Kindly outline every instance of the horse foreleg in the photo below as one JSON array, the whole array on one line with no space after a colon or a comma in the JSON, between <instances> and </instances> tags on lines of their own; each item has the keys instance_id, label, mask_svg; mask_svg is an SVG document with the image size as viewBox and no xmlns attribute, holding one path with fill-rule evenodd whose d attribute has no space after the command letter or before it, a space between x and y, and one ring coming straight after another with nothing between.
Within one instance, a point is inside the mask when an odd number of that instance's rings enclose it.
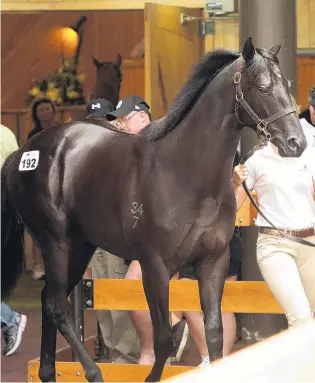
<instances>
[{"instance_id":1,"label":"horse foreleg","mask_svg":"<svg viewBox=\"0 0 315 383\"><path fill-rule=\"evenodd\" d=\"M41 348L40 364L39 373L39 377L42 382L55 382L56 380L55 360L56 344L57 328L54 322L50 317L46 307L46 293L47 289L45 285L42 291L41 295L42 309L42 325Z\"/></svg>"},{"instance_id":2,"label":"horse foreleg","mask_svg":"<svg viewBox=\"0 0 315 383\"><path fill-rule=\"evenodd\" d=\"M143 279L143 284L146 297L149 307L153 327L154 339L155 362L151 371L145 381L148 382L155 382L160 380L166 360L172 352L173 346L172 332L169 319L169 274L162 260L158 259L153 265L153 263L142 265Z\"/></svg>"},{"instance_id":3,"label":"horse foreleg","mask_svg":"<svg viewBox=\"0 0 315 383\"><path fill-rule=\"evenodd\" d=\"M214 361L223 357L223 329L221 311L221 303L228 263L229 258L227 253L218 259L214 260L210 258L210 259L206 264L202 266L197 275L199 275L198 280L201 306L204 314L205 332L210 361Z\"/></svg>"}]
</instances>

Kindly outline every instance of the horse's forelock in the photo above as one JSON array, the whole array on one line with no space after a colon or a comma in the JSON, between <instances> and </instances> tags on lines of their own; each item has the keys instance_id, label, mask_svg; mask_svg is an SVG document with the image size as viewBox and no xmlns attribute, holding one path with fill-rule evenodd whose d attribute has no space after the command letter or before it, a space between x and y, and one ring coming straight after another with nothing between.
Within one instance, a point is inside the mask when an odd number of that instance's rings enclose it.
<instances>
[{"instance_id":1,"label":"horse's forelock","mask_svg":"<svg viewBox=\"0 0 315 383\"><path fill-rule=\"evenodd\" d=\"M277 68L277 73L279 70L279 62L278 58L270 54L268 50L261 48L256 48L256 54L250 64L243 68L243 72L247 81L253 82L257 82L261 75L268 72L273 79L275 72L275 68Z\"/></svg>"}]
</instances>

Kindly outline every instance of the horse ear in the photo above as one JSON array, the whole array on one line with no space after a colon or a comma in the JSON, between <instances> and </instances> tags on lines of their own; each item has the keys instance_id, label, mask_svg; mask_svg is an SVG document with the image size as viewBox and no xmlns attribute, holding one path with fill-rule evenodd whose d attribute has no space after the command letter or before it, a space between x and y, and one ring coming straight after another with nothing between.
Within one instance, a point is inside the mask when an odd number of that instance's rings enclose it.
<instances>
[{"instance_id":1,"label":"horse ear","mask_svg":"<svg viewBox=\"0 0 315 383\"><path fill-rule=\"evenodd\" d=\"M101 67L101 63L94 57L92 57L94 65L98 68L100 68Z\"/></svg>"},{"instance_id":2,"label":"horse ear","mask_svg":"<svg viewBox=\"0 0 315 383\"><path fill-rule=\"evenodd\" d=\"M122 61L122 56L119 54L118 54L116 59L116 63L115 63L118 68L120 68Z\"/></svg>"},{"instance_id":3,"label":"horse ear","mask_svg":"<svg viewBox=\"0 0 315 383\"><path fill-rule=\"evenodd\" d=\"M255 52L255 48L253 44L252 43L252 39L250 36L245 42L243 48L242 54L244 59L246 63L248 63L254 58Z\"/></svg>"},{"instance_id":4,"label":"horse ear","mask_svg":"<svg viewBox=\"0 0 315 383\"><path fill-rule=\"evenodd\" d=\"M269 49L269 53L274 57L276 57L280 51L284 42L284 40L280 43L275 45L271 48Z\"/></svg>"}]
</instances>

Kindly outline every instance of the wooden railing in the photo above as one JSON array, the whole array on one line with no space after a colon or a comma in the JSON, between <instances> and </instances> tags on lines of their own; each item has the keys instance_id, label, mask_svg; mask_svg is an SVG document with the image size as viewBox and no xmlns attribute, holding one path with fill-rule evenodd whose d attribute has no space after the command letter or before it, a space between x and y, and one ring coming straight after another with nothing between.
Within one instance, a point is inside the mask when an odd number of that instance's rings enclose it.
<instances>
[{"instance_id":1,"label":"wooden railing","mask_svg":"<svg viewBox=\"0 0 315 383\"><path fill-rule=\"evenodd\" d=\"M131 280L119 279L115 280L107 279L86 279L84 283L85 298L84 299L86 309L109 310L148 310L148 307L141 280ZM280 314L284 312L265 282L257 281L226 281L224 291L222 302L222 312L249 313L259 313ZM170 311L201 311L199 296L199 291L197 281L189 280L172 280L170 283Z\"/></svg>"},{"instance_id":2,"label":"wooden railing","mask_svg":"<svg viewBox=\"0 0 315 383\"><path fill-rule=\"evenodd\" d=\"M147 304L143 289L142 281L134 280L121 280L89 279L84 281L84 308L100 310L148 310ZM229 311L239 313L268 313L275 314L284 313L267 286L265 282L235 282L227 281L225 285L222 303L222 311ZM200 305L197 281L170 281L170 311L200 311ZM105 381L117 382L144 381L150 370L151 366L131 365L124 365L112 363L98 363ZM83 369L79 363L71 362L56 362L57 380L61 382L80 382L85 381ZM166 366L163 373L162 380L194 369L190 366ZM28 368L28 382L38 382L39 359L29 361Z\"/></svg>"}]
</instances>

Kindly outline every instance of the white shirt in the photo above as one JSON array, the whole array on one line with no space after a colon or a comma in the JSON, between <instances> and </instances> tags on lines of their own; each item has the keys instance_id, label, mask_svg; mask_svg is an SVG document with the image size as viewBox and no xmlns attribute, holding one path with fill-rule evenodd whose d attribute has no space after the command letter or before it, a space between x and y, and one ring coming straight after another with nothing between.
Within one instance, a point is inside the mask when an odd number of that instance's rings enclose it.
<instances>
[{"instance_id":1,"label":"white shirt","mask_svg":"<svg viewBox=\"0 0 315 383\"><path fill-rule=\"evenodd\" d=\"M246 163L249 170L249 176L246 182L249 189L255 189L258 197L260 209L273 224L280 228L300 229L315 226L315 208L313 179L315 179L315 148L308 147L299 158L284 158L279 155L275 146L269 143L266 147L256 152ZM262 217L259 213L256 220L256 226L270 226Z\"/></svg>"},{"instance_id":2,"label":"white shirt","mask_svg":"<svg viewBox=\"0 0 315 383\"><path fill-rule=\"evenodd\" d=\"M308 146L314 147L315 149L315 126L311 125L305 118L301 118L300 121L304 134L305 134Z\"/></svg>"}]
</instances>

